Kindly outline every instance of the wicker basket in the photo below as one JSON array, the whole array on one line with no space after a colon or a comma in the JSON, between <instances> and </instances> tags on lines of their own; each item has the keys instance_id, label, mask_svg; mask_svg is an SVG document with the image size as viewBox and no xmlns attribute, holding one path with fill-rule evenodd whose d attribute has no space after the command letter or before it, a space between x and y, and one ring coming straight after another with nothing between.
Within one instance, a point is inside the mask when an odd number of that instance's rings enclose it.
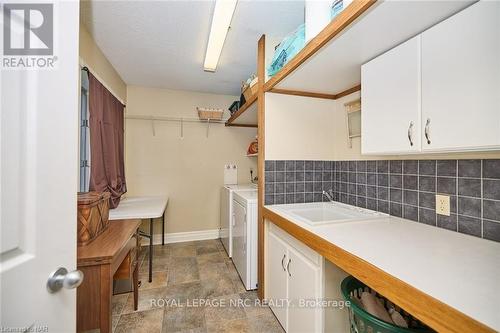
<instances>
[{"instance_id":1,"label":"wicker basket","mask_svg":"<svg viewBox=\"0 0 500 333\"><path fill-rule=\"evenodd\" d=\"M109 204L110 192L87 192L85 193L78 193L78 206L77 229L77 242L79 246L88 244L93 240L107 228L109 224Z\"/></svg>"},{"instance_id":2,"label":"wicker basket","mask_svg":"<svg viewBox=\"0 0 500 333\"><path fill-rule=\"evenodd\" d=\"M211 109L201 108L197 108L199 119L204 120L209 120L207 119L214 120L222 120L223 114L224 114L224 110L220 109Z\"/></svg>"}]
</instances>

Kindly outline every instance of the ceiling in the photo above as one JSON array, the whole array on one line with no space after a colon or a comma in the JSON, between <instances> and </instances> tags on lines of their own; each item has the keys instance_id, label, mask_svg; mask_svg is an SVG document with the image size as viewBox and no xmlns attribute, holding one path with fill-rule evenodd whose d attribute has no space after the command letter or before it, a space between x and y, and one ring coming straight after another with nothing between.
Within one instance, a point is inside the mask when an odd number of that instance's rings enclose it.
<instances>
[{"instance_id":1,"label":"ceiling","mask_svg":"<svg viewBox=\"0 0 500 333\"><path fill-rule=\"evenodd\" d=\"M225 94L238 95L240 91L240 83L256 71L257 42L262 34L280 38L291 32L304 21L304 1L260 1L240 0L237 5L218 65L216 73L203 72L203 64L215 1L113 1L94 0L81 2L81 20L101 50L128 85L133 85Z\"/></svg>"}]
</instances>

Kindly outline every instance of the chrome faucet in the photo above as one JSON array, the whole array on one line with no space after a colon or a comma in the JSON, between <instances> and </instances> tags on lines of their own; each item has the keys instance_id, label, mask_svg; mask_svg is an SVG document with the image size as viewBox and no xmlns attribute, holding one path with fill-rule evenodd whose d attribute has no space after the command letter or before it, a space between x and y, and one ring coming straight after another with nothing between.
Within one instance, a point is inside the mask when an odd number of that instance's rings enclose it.
<instances>
[{"instance_id":1,"label":"chrome faucet","mask_svg":"<svg viewBox=\"0 0 500 333\"><path fill-rule=\"evenodd\" d=\"M335 201L334 199L333 190L331 189L329 190L328 191L328 192L323 190L322 195L323 193L323 196L327 197L327 198L330 202L334 202Z\"/></svg>"}]
</instances>

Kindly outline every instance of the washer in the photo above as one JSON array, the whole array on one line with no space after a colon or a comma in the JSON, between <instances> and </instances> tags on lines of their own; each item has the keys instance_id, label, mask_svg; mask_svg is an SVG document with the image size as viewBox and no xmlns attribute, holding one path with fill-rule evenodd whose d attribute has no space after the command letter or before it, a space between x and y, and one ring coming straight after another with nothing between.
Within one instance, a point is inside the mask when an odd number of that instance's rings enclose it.
<instances>
[{"instance_id":1,"label":"washer","mask_svg":"<svg viewBox=\"0 0 500 333\"><path fill-rule=\"evenodd\" d=\"M252 191L257 193L257 184L241 184L239 185L224 185L221 190L220 211L220 238L225 249L229 257L232 257L232 242L232 231L233 223L232 225L233 207L233 195L234 191Z\"/></svg>"},{"instance_id":2,"label":"washer","mask_svg":"<svg viewBox=\"0 0 500 333\"><path fill-rule=\"evenodd\" d=\"M235 266L246 289L246 290L257 289L257 245L258 239L257 216L258 212L257 203L257 191L235 191L233 201L233 255L232 259Z\"/></svg>"}]
</instances>

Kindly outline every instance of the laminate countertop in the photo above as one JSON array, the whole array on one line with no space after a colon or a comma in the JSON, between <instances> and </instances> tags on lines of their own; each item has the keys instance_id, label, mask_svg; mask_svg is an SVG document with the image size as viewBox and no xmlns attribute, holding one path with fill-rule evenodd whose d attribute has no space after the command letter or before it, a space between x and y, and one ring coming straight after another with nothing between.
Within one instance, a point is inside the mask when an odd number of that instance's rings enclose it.
<instances>
[{"instance_id":1,"label":"laminate countertop","mask_svg":"<svg viewBox=\"0 0 500 333\"><path fill-rule=\"evenodd\" d=\"M389 216L371 220L313 226L289 215L280 209L280 205L264 206L264 217L284 229L292 231L292 235L301 240L318 252L329 255L329 250L338 252L343 250L355 257L349 259L351 263L357 257L360 263L369 263L394 278L394 287L381 283L380 287L392 295L403 294L401 300L408 295L429 296L428 300L422 299L406 300L402 302L415 309L405 309L433 327L460 332L470 331L463 327L454 327L464 319L465 324L468 317L486 326L484 331L492 329L500 332L500 243L454 232L400 218ZM356 270L355 264L347 263L343 269L350 274L356 275L346 269ZM450 315L452 308L463 314L465 318ZM337 253L331 252L332 261L342 262ZM406 284L412 287L418 292L412 294L405 288ZM362 272L357 271L358 278L370 278ZM440 301L451 308L441 307ZM433 319L431 324L422 317ZM416 303L422 305L418 309ZM327 249L330 244L333 249ZM434 304L432 298L438 301ZM429 309L424 309L426 303Z\"/></svg>"},{"instance_id":2,"label":"laminate countertop","mask_svg":"<svg viewBox=\"0 0 500 333\"><path fill-rule=\"evenodd\" d=\"M112 220L145 219L156 218L160 218L164 213L168 204L168 196L143 196L141 197L126 197L122 199L116 208L109 210L109 219Z\"/></svg>"}]
</instances>

